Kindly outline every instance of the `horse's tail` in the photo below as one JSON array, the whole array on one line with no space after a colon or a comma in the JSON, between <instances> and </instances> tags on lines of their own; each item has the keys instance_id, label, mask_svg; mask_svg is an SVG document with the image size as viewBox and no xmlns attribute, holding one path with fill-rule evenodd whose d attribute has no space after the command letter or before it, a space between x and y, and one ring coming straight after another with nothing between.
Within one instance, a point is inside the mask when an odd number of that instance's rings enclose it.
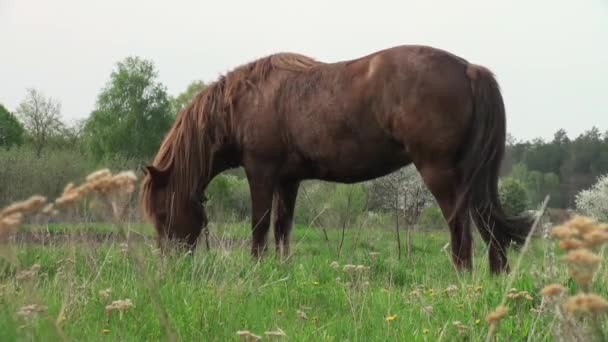
<instances>
[{"instance_id":1,"label":"horse's tail","mask_svg":"<svg viewBox=\"0 0 608 342\"><path fill-rule=\"evenodd\" d=\"M524 242L531 228L532 220L527 216L511 217L505 213L499 199L498 185L500 168L505 151L506 129L506 120L505 109L499 86L491 71L481 66L469 64L466 73L470 81L473 98L473 114L469 137L465 145L459 167L464 183L463 202L461 203L466 209L473 219L484 240L496 239L500 246L506 247L512 242L519 244Z\"/></svg>"}]
</instances>

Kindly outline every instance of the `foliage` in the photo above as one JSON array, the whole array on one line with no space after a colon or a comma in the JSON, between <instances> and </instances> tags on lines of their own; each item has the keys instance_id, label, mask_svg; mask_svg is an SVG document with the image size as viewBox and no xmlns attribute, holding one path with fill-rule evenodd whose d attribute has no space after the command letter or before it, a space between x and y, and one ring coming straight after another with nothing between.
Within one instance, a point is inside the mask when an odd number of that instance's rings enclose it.
<instances>
[{"instance_id":1,"label":"foliage","mask_svg":"<svg viewBox=\"0 0 608 342\"><path fill-rule=\"evenodd\" d=\"M112 73L109 81L98 97L96 106L84 128L84 141L88 151L97 161L117 153L129 158L150 158L157 151L164 136L172 123L172 117L170 113L170 102L164 85L157 81L157 72L152 62L138 57L129 57L117 63L116 69Z\"/></svg>"},{"instance_id":2,"label":"foliage","mask_svg":"<svg viewBox=\"0 0 608 342\"><path fill-rule=\"evenodd\" d=\"M383 177L374 180L370 182L370 197L375 206L385 210L396 211L409 225L417 223L423 210L434 203L434 198L426 186L417 170L412 166L408 166Z\"/></svg>"},{"instance_id":3,"label":"foliage","mask_svg":"<svg viewBox=\"0 0 608 342\"><path fill-rule=\"evenodd\" d=\"M608 174L600 177L594 185L591 188L583 190L576 195L576 204L577 210L586 215L593 217L598 220L605 222L608 222Z\"/></svg>"},{"instance_id":4,"label":"foliage","mask_svg":"<svg viewBox=\"0 0 608 342\"><path fill-rule=\"evenodd\" d=\"M10 113L4 106L0 104L0 147L5 147L3 148L8 149L14 146L18 146L23 143L24 129L20 122L17 119L14 114Z\"/></svg>"},{"instance_id":5,"label":"foliage","mask_svg":"<svg viewBox=\"0 0 608 342\"><path fill-rule=\"evenodd\" d=\"M247 180L244 178L229 174L223 174L215 177L207 188L205 194L208 199L207 207L211 220L224 220L231 219L235 221L242 221L246 219L250 213L251 208L249 186Z\"/></svg>"},{"instance_id":6,"label":"foliage","mask_svg":"<svg viewBox=\"0 0 608 342\"><path fill-rule=\"evenodd\" d=\"M51 139L61 131L63 125L61 121L61 105L59 101L50 97L46 97L39 91L33 88L28 88L25 99L20 103L16 111L16 115L21 121L36 152L36 156L40 157L43 150Z\"/></svg>"},{"instance_id":7,"label":"foliage","mask_svg":"<svg viewBox=\"0 0 608 342\"><path fill-rule=\"evenodd\" d=\"M422 213L418 224L422 227L430 229L447 229L447 223L440 208L435 205L428 207L424 209Z\"/></svg>"},{"instance_id":8,"label":"foliage","mask_svg":"<svg viewBox=\"0 0 608 342\"><path fill-rule=\"evenodd\" d=\"M558 206L562 199L562 196L560 192L560 182L559 178L556 174L551 172L545 173L538 171L530 171L526 165L522 163L519 163L514 166L510 176L511 177L517 180L524 186L527 191L530 205L537 206L541 204L548 194L550 197L549 205Z\"/></svg>"},{"instance_id":9,"label":"foliage","mask_svg":"<svg viewBox=\"0 0 608 342\"><path fill-rule=\"evenodd\" d=\"M540 139L535 139L531 141L517 141L511 140L507 146L507 151L502 169L502 175L508 175L519 172L517 168L525 165L527 176L513 174L514 177L519 179L529 191L532 204L539 204L548 193L551 197L550 206L560 208L574 207L576 194L582 190L591 186L597 177L608 172L608 131L602 134L597 127L593 127L574 139L569 138L565 130L561 129L556 132L552 141L544 141Z\"/></svg>"},{"instance_id":10,"label":"foliage","mask_svg":"<svg viewBox=\"0 0 608 342\"><path fill-rule=\"evenodd\" d=\"M203 81L198 80L190 83L185 91L176 97L171 100L171 109L172 115L176 115L180 111L186 107L198 93L205 89L206 85Z\"/></svg>"},{"instance_id":11,"label":"foliage","mask_svg":"<svg viewBox=\"0 0 608 342\"><path fill-rule=\"evenodd\" d=\"M524 212L529 206L529 198L526 189L521 182L516 179L508 177L500 181L499 190L500 200L506 213L510 215L518 215Z\"/></svg>"},{"instance_id":12,"label":"foliage","mask_svg":"<svg viewBox=\"0 0 608 342\"><path fill-rule=\"evenodd\" d=\"M353 222L367 210L367 195L363 184L336 184L327 199L328 216L330 217L332 226L337 227L345 226L346 227L350 227Z\"/></svg>"}]
</instances>

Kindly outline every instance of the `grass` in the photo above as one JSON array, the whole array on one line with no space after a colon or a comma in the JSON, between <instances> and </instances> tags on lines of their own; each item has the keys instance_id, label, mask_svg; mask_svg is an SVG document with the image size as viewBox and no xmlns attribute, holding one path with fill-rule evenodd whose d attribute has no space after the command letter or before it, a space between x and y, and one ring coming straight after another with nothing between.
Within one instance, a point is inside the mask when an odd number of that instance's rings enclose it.
<instances>
[{"instance_id":1,"label":"grass","mask_svg":"<svg viewBox=\"0 0 608 342\"><path fill-rule=\"evenodd\" d=\"M490 277L485 247L476 238L474 271L462 274L455 272L445 247L449 239L446 232L418 232L414 234L412 257L398 259L394 232L368 228L347 230L342 251L338 257L341 230L328 230L329 242L320 230L302 226L295 229L292 238L292 257L286 261L277 260L271 243L267 256L260 264L249 257L249 245L216 246L207 252L202 244L193 255L173 255L162 257L156 254L153 236L132 241L126 246L120 241L61 243L47 245L19 244L11 246L17 259L12 263L3 262L0 274L0 329L3 341L28 340L190 340L221 341L238 340L237 332L246 330L267 340L277 338L263 335L269 331L283 331L286 336L281 339L297 341L378 341L395 340L420 341L485 340L489 327L484 317L500 304L507 290L507 276ZM540 290L549 283L558 282L567 285L572 293L578 289L563 270L551 276L550 268L556 266L546 257L553 246L536 239L524 258L522 268L517 271L513 285L519 291L527 291L532 299L509 299L509 313L498 328L496 336L500 340L554 340L555 317L550 314L536 312L541 304ZM212 226L213 238L248 242L249 233L247 224ZM54 225L48 230L66 232L83 229L106 232L108 225L72 226ZM608 271L600 269L594 290L602 296L607 296ZM45 312L23 316L16 314L23 306L35 303L46 306ZM134 306L121 311L105 311L113 300L130 299ZM344 271L347 264L368 266L365 271ZM30 274L24 272L36 264L41 266ZM111 294L106 298L99 292L111 288ZM511 252L510 259L514 265L517 252ZM149 229L138 226L134 230ZM34 231L42 227L29 227Z\"/></svg>"}]
</instances>

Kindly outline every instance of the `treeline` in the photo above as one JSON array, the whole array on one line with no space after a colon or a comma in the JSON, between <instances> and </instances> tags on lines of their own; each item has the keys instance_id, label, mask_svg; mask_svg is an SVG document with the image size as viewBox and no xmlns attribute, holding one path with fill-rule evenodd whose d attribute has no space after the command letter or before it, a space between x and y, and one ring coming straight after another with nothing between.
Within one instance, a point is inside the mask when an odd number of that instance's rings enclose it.
<instances>
[{"instance_id":1,"label":"treeline","mask_svg":"<svg viewBox=\"0 0 608 342\"><path fill-rule=\"evenodd\" d=\"M572 139L567 134L564 129L558 130L551 141L536 139L529 141L518 141L510 137L507 146L506 154L502 169L503 176L508 176L519 181L526 189L529 200L529 204L533 207L538 206L544 199L546 195L550 196L549 206L555 208L574 208L576 196L581 190L589 188L597 181L600 176L608 173L608 130L602 133L596 126L592 128Z\"/></svg>"}]
</instances>

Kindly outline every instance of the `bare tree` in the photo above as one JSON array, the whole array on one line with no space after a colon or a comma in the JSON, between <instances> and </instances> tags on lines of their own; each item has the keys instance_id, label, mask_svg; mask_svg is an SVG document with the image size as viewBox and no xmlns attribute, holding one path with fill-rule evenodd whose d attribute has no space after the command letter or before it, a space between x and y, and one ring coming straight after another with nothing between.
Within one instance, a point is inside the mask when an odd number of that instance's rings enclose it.
<instances>
[{"instance_id":1,"label":"bare tree","mask_svg":"<svg viewBox=\"0 0 608 342\"><path fill-rule=\"evenodd\" d=\"M59 131L61 130L62 124L60 120L61 105L60 102L50 97L46 98L41 92L33 88L28 88L26 98L21 102L16 111L16 114L23 124L31 139L38 157L40 157L43 149L47 144L50 138Z\"/></svg>"},{"instance_id":2,"label":"bare tree","mask_svg":"<svg viewBox=\"0 0 608 342\"><path fill-rule=\"evenodd\" d=\"M384 209L393 211L395 215L395 229L397 237L397 241L399 258L401 257L400 220L404 222L407 227L406 240L406 252L409 259L411 252L411 234L414 227L418 223L423 210L434 202L433 198L416 169L412 166L408 166L379 179L375 180L371 183L371 193L374 201Z\"/></svg>"}]
</instances>

